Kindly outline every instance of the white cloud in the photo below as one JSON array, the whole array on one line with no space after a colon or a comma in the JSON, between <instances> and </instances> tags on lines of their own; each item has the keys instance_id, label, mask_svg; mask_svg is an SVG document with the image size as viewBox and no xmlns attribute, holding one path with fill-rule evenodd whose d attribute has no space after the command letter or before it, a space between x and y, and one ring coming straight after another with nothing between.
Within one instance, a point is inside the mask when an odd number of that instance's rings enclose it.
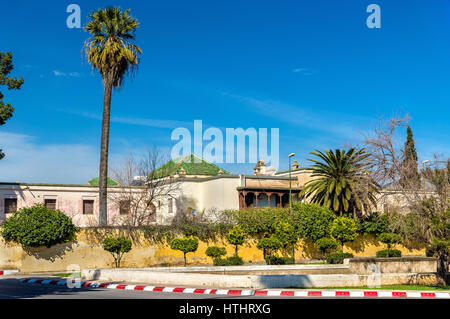
<instances>
[{"instance_id":1,"label":"white cloud","mask_svg":"<svg viewBox=\"0 0 450 319\"><path fill-rule=\"evenodd\" d=\"M74 77L80 77L81 75L80 73L76 72L70 72L68 73L57 70L52 70L53 74L58 77L67 77L65 76Z\"/></svg>"},{"instance_id":2,"label":"white cloud","mask_svg":"<svg viewBox=\"0 0 450 319\"><path fill-rule=\"evenodd\" d=\"M296 68L292 70L295 73L299 73L305 75L311 75L315 73L315 72L307 68L299 67L301 68Z\"/></svg>"},{"instance_id":3,"label":"white cloud","mask_svg":"<svg viewBox=\"0 0 450 319\"><path fill-rule=\"evenodd\" d=\"M98 175L98 163L99 151L91 145L75 144L48 144L38 143L37 138L28 135L0 132L0 146L6 155L4 159L0 160L0 176L2 182L13 182L17 181L24 182L65 183L84 184L92 178Z\"/></svg>"}]
</instances>

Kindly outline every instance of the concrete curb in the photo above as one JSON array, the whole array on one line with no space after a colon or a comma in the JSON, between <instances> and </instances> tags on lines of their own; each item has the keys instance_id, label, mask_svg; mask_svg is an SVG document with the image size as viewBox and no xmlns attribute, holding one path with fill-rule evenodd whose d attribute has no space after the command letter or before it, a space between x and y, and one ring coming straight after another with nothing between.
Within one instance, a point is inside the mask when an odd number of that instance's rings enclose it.
<instances>
[{"instance_id":1,"label":"concrete curb","mask_svg":"<svg viewBox=\"0 0 450 319\"><path fill-rule=\"evenodd\" d=\"M409 291L391 291L373 290L363 291L341 290L254 290L232 289L177 288L172 287L137 285L117 284L89 282L80 282L80 287L115 289L141 291L163 292L176 293L192 293L197 294L220 295L251 296L269 297L274 296L297 297L304 297L319 298L324 297L328 298L332 297L343 298L349 297L364 298L422 298L427 299L431 298L438 299L443 298L450 299L450 292L431 292ZM66 280L60 280L23 278L19 280L24 283L65 286L67 282Z\"/></svg>"},{"instance_id":2,"label":"concrete curb","mask_svg":"<svg viewBox=\"0 0 450 319\"><path fill-rule=\"evenodd\" d=\"M19 273L19 270L0 270L0 275L9 275Z\"/></svg>"}]
</instances>

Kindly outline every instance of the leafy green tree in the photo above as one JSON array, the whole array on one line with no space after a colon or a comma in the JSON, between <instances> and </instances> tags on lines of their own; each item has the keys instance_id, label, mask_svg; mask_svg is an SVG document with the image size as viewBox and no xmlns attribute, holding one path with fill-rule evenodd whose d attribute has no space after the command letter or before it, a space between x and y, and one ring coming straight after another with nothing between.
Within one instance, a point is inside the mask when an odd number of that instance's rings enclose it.
<instances>
[{"instance_id":1,"label":"leafy green tree","mask_svg":"<svg viewBox=\"0 0 450 319\"><path fill-rule=\"evenodd\" d=\"M38 247L42 246L49 247L58 244L71 242L76 239L76 233L79 229L74 225L71 219L62 212L58 210L51 210L47 208L42 204L38 204L31 207L26 207L19 210L6 220L2 226L1 233L2 237L7 241L15 242L20 244L24 247Z\"/></svg>"},{"instance_id":2,"label":"leafy green tree","mask_svg":"<svg viewBox=\"0 0 450 319\"><path fill-rule=\"evenodd\" d=\"M294 226L291 224L287 222L278 222L273 236L279 240L285 248L289 245L291 246L291 255L292 260L295 260L294 246L295 244L298 240L298 234Z\"/></svg>"},{"instance_id":3,"label":"leafy green tree","mask_svg":"<svg viewBox=\"0 0 450 319\"><path fill-rule=\"evenodd\" d=\"M197 249L199 244L198 240L192 237L186 237L184 238L174 238L170 243L170 245L171 249L175 250L179 250L183 252L184 256L184 266L186 266L187 265L186 254L190 252L195 252Z\"/></svg>"},{"instance_id":4,"label":"leafy green tree","mask_svg":"<svg viewBox=\"0 0 450 319\"><path fill-rule=\"evenodd\" d=\"M339 217L334 219L330 229L330 233L333 238L339 241L343 250L344 243L354 241L358 236L356 223L353 219L345 217Z\"/></svg>"},{"instance_id":5,"label":"leafy green tree","mask_svg":"<svg viewBox=\"0 0 450 319\"><path fill-rule=\"evenodd\" d=\"M238 256L238 246L244 244L246 237L246 235L242 228L238 225L235 225L229 232L226 237L227 240L230 244L235 246L235 256Z\"/></svg>"},{"instance_id":6,"label":"leafy green tree","mask_svg":"<svg viewBox=\"0 0 450 319\"><path fill-rule=\"evenodd\" d=\"M284 246L283 245L276 237L272 236L273 237L268 237L260 239L257 244L257 248L262 250L265 259L267 254L271 255L275 253L280 249Z\"/></svg>"},{"instance_id":7,"label":"leafy green tree","mask_svg":"<svg viewBox=\"0 0 450 319\"><path fill-rule=\"evenodd\" d=\"M298 232L304 238L309 238L314 242L323 237L329 236L330 234L331 225L335 216L331 210L316 204L297 202L293 204L294 215L296 219L295 221L298 228Z\"/></svg>"},{"instance_id":8,"label":"leafy green tree","mask_svg":"<svg viewBox=\"0 0 450 319\"><path fill-rule=\"evenodd\" d=\"M325 255L328 253L337 249L337 243L335 239L329 238L324 237L317 240L315 243L319 248L321 252Z\"/></svg>"},{"instance_id":9,"label":"leafy green tree","mask_svg":"<svg viewBox=\"0 0 450 319\"><path fill-rule=\"evenodd\" d=\"M11 52L4 53L0 51L0 87L4 85L9 90L19 90L24 82L24 78L17 78L9 76L9 75L14 68L12 61L13 56ZM0 126L4 125L8 119L9 119L13 116L14 108L8 103L5 104L3 100L4 96L0 90ZM0 148L0 160L5 156Z\"/></svg>"},{"instance_id":10,"label":"leafy green tree","mask_svg":"<svg viewBox=\"0 0 450 319\"><path fill-rule=\"evenodd\" d=\"M226 251L225 247L211 246L206 249L206 254L207 256L212 258L214 263L215 260L222 258L221 257L226 255Z\"/></svg>"},{"instance_id":11,"label":"leafy green tree","mask_svg":"<svg viewBox=\"0 0 450 319\"><path fill-rule=\"evenodd\" d=\"M104 98L101 143L99 178L99 221L102 226L107 224L107 185L108 155L110 120L111 97L113 88L119 89L122 86L125 76L130 72L137 68L139 61L139 57L142 52L140 48L130 41L135 40L134 32L139 26L138 21L130 15L130 10L121 11L120 8L110 7L109 8L99 9L93 12L89 16L89 20L84 29L90 33L91 37L85 42L84 47L88 61L94 69L98 70L102 77L104 86Z\"/></svg>"},{"instance_id":12,"label":"leafy green tree","mask_svg":"<svg viewBox=\"0 0 450 319\"><path fill-rule=\"evenodd\" d=\"M103 249L111 253L114 259L115 267L120 268L122 258L124 254L130 251L132 247L132 243L131 240L127 239L124 237L120 237L116 238L112 237L108 237L104 239L103 244Z\"/></svg>"},{"instance_id":13,"label":"leafy green tree","mask_svg":"<svg viewBox=\"0 0 450 319\"><path fill-rule=\"evenodd\" d=\"M369 215L371 207L376 207L376 193L379 191L380 187L370 174L370 165L368 160L370 156L364 149L358 150L352 148L347 151L338 149L335 150L317 151L311 153L319 158L318 160L314 159L310 159L314 164L307 169L311 172L313 179L307 182L301 194L305 196L312 202L329 208L341 216L345 213L352 211L355 218L357 211Z\"/></svg>"}]
</instances>

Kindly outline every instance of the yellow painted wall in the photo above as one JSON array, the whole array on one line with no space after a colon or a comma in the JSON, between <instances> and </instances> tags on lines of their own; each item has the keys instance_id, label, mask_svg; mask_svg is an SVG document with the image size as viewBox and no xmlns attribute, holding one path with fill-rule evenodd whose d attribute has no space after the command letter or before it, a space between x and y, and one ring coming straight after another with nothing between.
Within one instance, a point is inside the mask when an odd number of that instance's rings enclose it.
<instances>
[{"instance_id":1,"label":"yellow painted wall","mask_svg":"<svg viewBox=\"0 0 450 319\"><path fill-rule=\"evenodd\" d=\"M118 234L116 230L98 230L94 231L84 229L78 234L76 243L61 244L48 248L43 247L22 249L21 245L6 243L0 238L0 269L19 269L23 272L65 271L69 265L77 265L81 268L104 268L113 267L113 258L108 252L104 251L101 245L102 238L108 235ZM148 267L162 265L183 265L183 252L171 250L167 245L154 245L145 240L142 233L138 232L134 235L135 239L132 250L124 256L121 267ZM380 243L372 236L360 237L350 245L346 245L344 251L352 253L356 256L375 256L376 251L384 249L384 245ZM207 248L212 245L225 246L229 257L234 253L234 246L227 245L225 241L214 243L199 242L198 250L194 253L188 253L187 258L188 263L192 265L203 265L212 264L212 260L204 254ZM256 248L256 243L249 239L245 245L239 247L239 254L245 262L264 263L262 252ZM296 250L296 258L298 262L321 257L312 243L299 241ZM402 246L395 247L401 250L403 255L419 255L423 256L425 252L424 248L419 246L406 248Z\"/></svg>"}]
</instances>

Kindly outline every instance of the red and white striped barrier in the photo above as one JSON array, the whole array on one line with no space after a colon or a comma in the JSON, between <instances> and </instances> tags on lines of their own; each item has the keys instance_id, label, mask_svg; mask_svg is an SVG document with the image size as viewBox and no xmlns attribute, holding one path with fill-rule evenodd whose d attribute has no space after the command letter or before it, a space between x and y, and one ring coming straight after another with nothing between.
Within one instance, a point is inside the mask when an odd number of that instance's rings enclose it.
<instances>
[{"instance_id":1,"label":"red and white striped barrier","mask_svg":"<svg viewBox=\"0 0 450 319\"><path fill-rule=\"evenodd\" d=\"M19 270L0 270L0 275L8 275L15 274L19 272Z\"/></svg>"},{"instance_id":2,"label":"red and white striped barrier","mask_svg":"<svg viewBox=\"0 0 450 319\"><path fill-rule=\"evenodd\" d=\"M324 297L328 298L333 297L343 298L347 297L368 298L446 298L450 299L450 292L430 292L408 291L393 291L371 290L366 291L360 290L349 291L341 290L252 290L230 289L177 288L171 287L138 285L116 284L88 282L80 282L81 287L100 288L145 291L179 293L187 293L217 295L255 296L266 297L276 296L307 297L317 298ZM67 280L35 279L28 279L24 278L19 281L26 283L44 284L57 285L61 286L66 285Z\"/></svg>"}]
</instances>

